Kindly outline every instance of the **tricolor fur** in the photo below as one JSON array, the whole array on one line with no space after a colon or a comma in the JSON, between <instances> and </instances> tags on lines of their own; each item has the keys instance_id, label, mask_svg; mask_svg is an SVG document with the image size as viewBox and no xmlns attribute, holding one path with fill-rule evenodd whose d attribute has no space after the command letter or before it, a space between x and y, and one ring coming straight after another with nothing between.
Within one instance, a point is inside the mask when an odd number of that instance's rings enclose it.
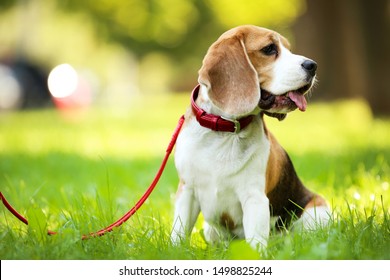
<instances>
[{"instance_id":1,"label":"tricolor fur","mask_svg":"<svg viewBox=\"0 0 390 280\"><path fill-rule=\"evenodd\" d=\"M208 50L199 73L200 92L196 104L208 113L218 115L228 119L235 119L254 114L254 118L248 127L238 133L218 132L200 126L190 108L185 115L186 121L178 138L175 155L175 162L180 180L175 207L174 225L172 232L172 240L176 242L189 236L200 212L202 212L205 220L205 238L212 243L218 242L228 235L239 238L245 238L252 247L259 249L267 245L270 228L270 216L278 216L277 225L288 225L294 215L300 219L304 227L311 228L320 223L325 224L329 218L329 210L324 199L305 188L297 176L291 161L287 154L267 128L264 122L264 114L283 119L286 114L298 108L302 111L306 111L306 94L315 81L316 63L310 59L291 53L288 41L277 32L254 26L241 26L228 31L221 36Z\"/></svg>"}]
</instances>

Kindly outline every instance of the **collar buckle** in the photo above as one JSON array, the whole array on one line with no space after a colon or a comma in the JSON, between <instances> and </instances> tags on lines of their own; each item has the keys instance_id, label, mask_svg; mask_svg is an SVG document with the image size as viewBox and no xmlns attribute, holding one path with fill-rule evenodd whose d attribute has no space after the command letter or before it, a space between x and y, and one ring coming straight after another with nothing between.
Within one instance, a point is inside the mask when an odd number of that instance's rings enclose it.
<instances>
[{"instance_id":1,"label":"collar buckle","mask_svg":"<svg viewBox=\"0 0 390 280\"><path fill-rule=\"evenodd\" d=\"M221 118L225 120L233 123L234 125L234 132L232 132L236 134L239 133L241 130L241 125L239 121L234 119L224 118L226 117L221 116Z\"/></svg>"}]
</instances>

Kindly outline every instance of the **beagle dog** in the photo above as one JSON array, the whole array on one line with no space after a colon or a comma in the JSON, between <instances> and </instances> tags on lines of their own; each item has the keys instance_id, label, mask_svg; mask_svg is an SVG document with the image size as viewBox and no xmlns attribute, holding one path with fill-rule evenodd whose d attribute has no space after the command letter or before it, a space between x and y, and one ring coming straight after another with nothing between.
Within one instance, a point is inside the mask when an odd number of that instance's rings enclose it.
<instances>
[{"instance_id":1,"label":"beagle dog","mask_svg":"<svg viewBox=\"0 0 390 280\"><path fill-rule=\"evenodd\" d=\"M298 218L304 228L312 228L320 224L325 225L330 217L330 212L325 200L305 187L297 176L290 158L264 124L264 114L283 120L286 114L295 110L306 111L307 104L305 96L315 82L317 64L313 60L291 53L288 40L276 32L267 29L249 25L237 27L226 32L209 48L199 72L199 84L193 91L191 105L185 115L185 121L177 141L175 153L175 164L180 180L175 205L174 223L171 238L175 243L190 235L198 216L202 212L205 221L204 235L207 242L216 243L229 237L244 238L254 248L260 250L266 246L270 230L270 216L278 217L276 224L280 227L287 226L294 218Z\"/></svg>"}]
</instances>

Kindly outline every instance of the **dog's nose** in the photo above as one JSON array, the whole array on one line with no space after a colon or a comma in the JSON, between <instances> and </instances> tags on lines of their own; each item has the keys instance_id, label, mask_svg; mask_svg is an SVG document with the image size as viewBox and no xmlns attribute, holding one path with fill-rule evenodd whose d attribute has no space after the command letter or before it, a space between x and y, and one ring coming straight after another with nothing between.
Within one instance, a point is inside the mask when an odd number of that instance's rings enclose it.
<instances>
[{"instance_id":1,"label":"dog's nose","mask_svg":"<svg viewBox=\"0 0 390 280\"><path fill-rule=\"evenodd\" d=\"M311 60L305 60L301 65L305 70L305 71L313 77L315 76L317 67L317 63L315 61Z\"/></svg>"}]
</instances>

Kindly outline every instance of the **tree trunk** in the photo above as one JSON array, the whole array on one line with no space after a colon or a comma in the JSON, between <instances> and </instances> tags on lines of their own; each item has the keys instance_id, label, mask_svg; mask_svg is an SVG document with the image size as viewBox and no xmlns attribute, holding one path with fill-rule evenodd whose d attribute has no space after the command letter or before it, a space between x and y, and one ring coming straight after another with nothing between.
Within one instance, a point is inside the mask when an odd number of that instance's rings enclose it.
<instances>
[{"instance_id":1,"label":"tree trunk","mask_svg":"<svg viewBox=\"0 0 390 280\"><path fill-rule=\"evenodd\" d=\"M390 66L389 57L390 47L389 43L390 35L389 29L390 23L389 11L390 5L388 0L367 1L363 0L319 0L315 1L307 1L307 11L296 23L294 27L297 51L317 61L319 68L318 72L319 84L312 98L329 99L334 99L356 97L365 98L369 103L375 115L390 115Z\"/></svg>"}]
</instances>

